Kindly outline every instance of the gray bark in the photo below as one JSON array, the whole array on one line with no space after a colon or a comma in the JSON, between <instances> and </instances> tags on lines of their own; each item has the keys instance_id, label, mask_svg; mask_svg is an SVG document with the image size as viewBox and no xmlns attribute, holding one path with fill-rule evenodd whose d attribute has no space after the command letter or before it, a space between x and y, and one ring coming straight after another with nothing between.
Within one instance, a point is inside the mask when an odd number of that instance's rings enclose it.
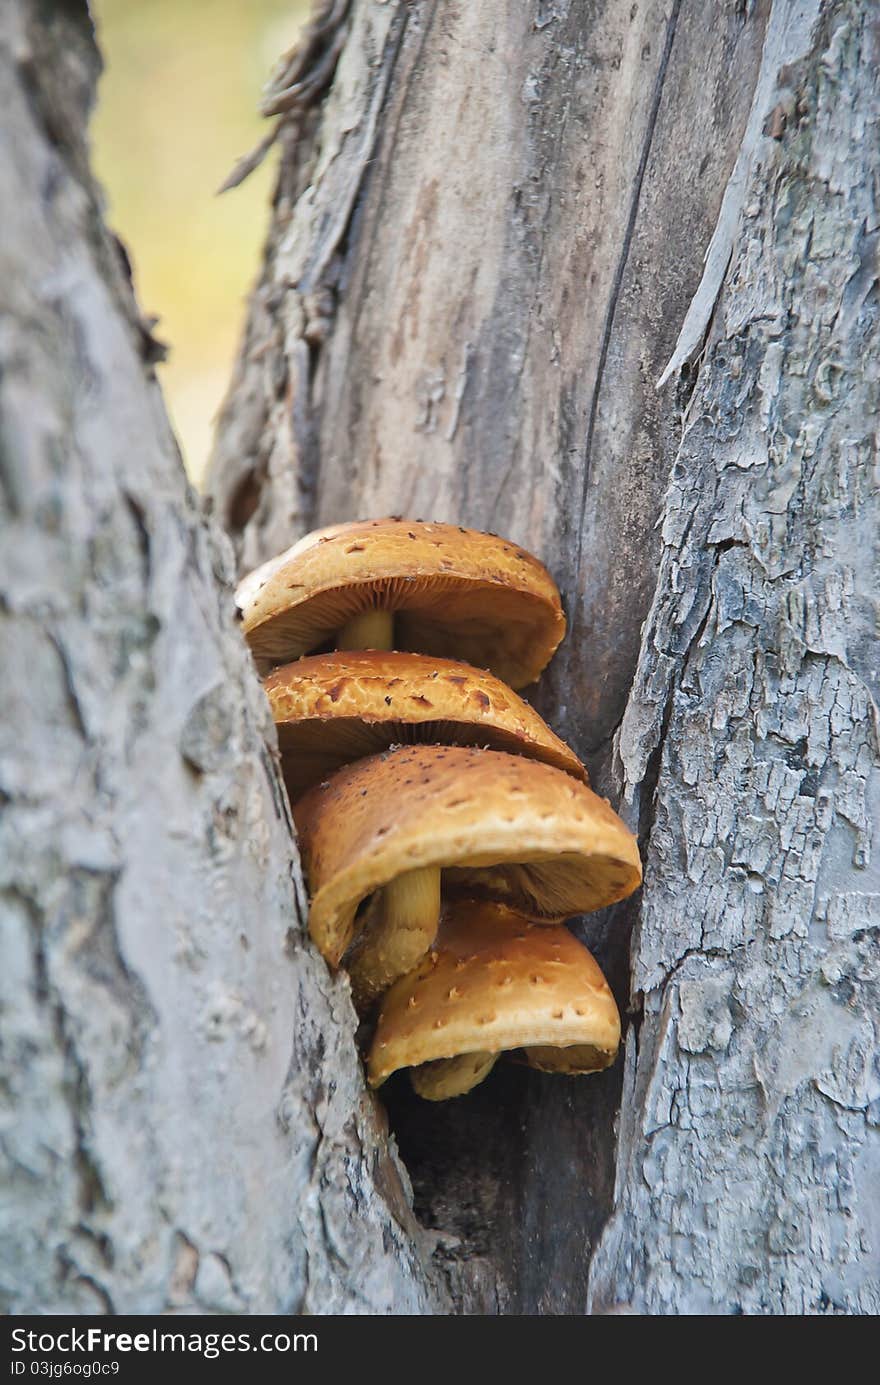
<instances>
[{"instance_id":1,"label":"gray bark","mask_svg":"<svg viewBox=\"0 0 880 1385\"><path fill-rule=\"evenodd\" d=\"M423 1220L460 1238L446 1253L477 1278L455 1294L465 1310L690 1312L877 1311L880 1250L877 1186L876 895L869 859L875 737L876 591L870 587L875 497L877 92L876 29L870 4L776 0L771 4L545 0L492 6L352 1L348 35L324 109L299 108L283 127L281 173L266 261L221 427L209 488L246 569L317 523L400 511L497 529L544 556L562 584L571 630L539 693L540 706L639 830L648 872L640 902L582 926L632 1014L625 1065L600 1078L571 1083L500 1069L470 1098L435 1110L392 1092L389 1107Z\"/></svg>"},{"instance_id":2,"label":"gray bark","mask_svg":"<svg viewBox=\"0 0 880 1385\"><path fill-rule=\"evenodd\" d=\"M878 1065L880 874L870 848L878 820L877 492L878 316L878 174L880 170L880 35L870 6L801 6L797 24L774 31L774 65L785 60L766 134L752 150L726 282L714 315L664 508L661 570L619 742L627 796L638 795L654 755L658 769L646 865L648 878L634 951L633 985L644 1013L624 1095L615 1213L593 1267L594 1302L630 1301L640 1312L875 1313L880 1309L880 1069Z\"/></svg>"},{"instance_id":3,"label":"gray bark","mask_svg":"<svg viewBox=\"0 0 880 1385\"><path fill-rule=\"evenodd\" d=\"M118 247L102 225L97 191L88 170L85 125L99 66L86 6L15 2L0 6L0 78L4 125L0 154L0 505L2 509L0 914L3 926L2 1007L0 1301L10 1312L418 1312L446 1302L429 1263L433 1244L413 1221L405 1173L385 1139L384 1114L363 1088L347 984L333 980L304 937L299 873L265 700L233 620L229 541L205 524L186 483L150 364L157 348L139 318Z\"/></svg>"}]
</instances>

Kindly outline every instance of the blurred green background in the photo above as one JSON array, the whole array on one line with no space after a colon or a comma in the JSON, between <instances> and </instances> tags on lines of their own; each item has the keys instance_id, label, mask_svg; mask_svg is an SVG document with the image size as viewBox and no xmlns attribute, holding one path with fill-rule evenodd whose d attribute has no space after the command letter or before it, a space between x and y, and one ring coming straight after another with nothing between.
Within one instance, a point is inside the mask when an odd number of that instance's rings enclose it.
<instances>
[{"instance_id":1,"label":"blurred green background","mask_svg":"<svg viewBox=\"0 0 880 1385\"><path fill-rule=\"evenodd\" d=\"M155 335L170 347L169 359L158 370L191 478L198 484L210 450L213 421L228 384L248 292L255 276L267 227L275 153L239 187L219 197L215 193L239 157L256 144L269 127L257 114L261 89L275 62L294 41L310 7L307 0L89 0L105 64L92 131L94 162L108 197L108 221L122 237L132 257L142 312L160 317Z\"/></svg>"}]
</instances>

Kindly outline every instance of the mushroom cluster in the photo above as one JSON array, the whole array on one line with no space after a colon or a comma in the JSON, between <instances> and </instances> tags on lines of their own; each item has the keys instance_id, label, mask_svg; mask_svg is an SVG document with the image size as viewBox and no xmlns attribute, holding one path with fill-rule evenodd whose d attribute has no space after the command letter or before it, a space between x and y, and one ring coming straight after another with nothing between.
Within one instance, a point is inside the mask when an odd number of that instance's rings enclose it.
<instances>
[{"instance_id":1,"label":"mushroom cluster","mask_svg":"<svg viewBox=\"0 0 880 1385\"><path fill-rule=\"evenodd\" d=\"M562 922L623 899L639 886L642 871L635 838L605 801L592 792L582 762L515 691L538 678L566 631L558 588L541 562L518 546L489 534L443 524L383 519L337 525L315 532L245 578L236 593L244 631L261 671L273 714L310 897L309 932L330 966L347 968L357 1011L374 1029L366 1067L373 1086L405 1067L418 1094L437 1101L471 1090L505 1052L545 1072L588 1073L609 1066L617 1052L621 1028L616 1004L596 961Z\"/></svg>"}]
</instances>

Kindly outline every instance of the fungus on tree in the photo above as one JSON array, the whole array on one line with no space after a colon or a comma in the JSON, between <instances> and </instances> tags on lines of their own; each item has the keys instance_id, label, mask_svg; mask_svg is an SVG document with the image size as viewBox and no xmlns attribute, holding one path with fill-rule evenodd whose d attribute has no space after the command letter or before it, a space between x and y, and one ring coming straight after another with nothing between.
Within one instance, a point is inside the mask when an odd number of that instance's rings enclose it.
<instances>
[{"instance_id":1,"label":"fungus on tree","mask_svg":"<svg viewBox=\"0 0 880 1385\"><path fill-rule=\"evenodd\" d=\"M264 667L286 663L324 647L402 650L458 659L488 669L516 689L536 680L566 632L558 587L539 560L509 540L452 525L395 519L378 519L337 525L307 535L285 553L256 569L241 582L236 597L245 633L257 661Z\"/></svg>"},{"instance_id":2,"label":"fungus on tree","mask_svg":"<svg viewBox=\"0 0 880 1385\"><path fill-rule=\"evenodd\" d=\"M604 976L589 951L564 926L538 926L502 904L461 900L445 905L440 929L434 945L414 969L397 981L384 996L368 1060L370 1085L378 1086L399 1069L408 1068L415 1092L432 1101L463 1094L485 1078L501 1054L512 1050L543 1071L573 1074L600 1071L614 1061L620 1041L619 1011Z\"/></svg>"},{"instance_id":3,"label":"fungus on tree","mask_svg":"<svg viewBox=\"0 0 880 1385\"><path fill-rule=\"evenodd\" d=\"M295 806L294 816L311 897L309 925L312 938L331 965L338 966L345 956L358 1006L364 1008L420 960L433 941L438 927L442 876L443 892L503 902L532 918L555 920L604 907L628 896L641 882L641 867L636 840L608 804L575 778L549 765L497 751L453 746L402 747L352 764L309 791Z\"/></svg>"},{"instance_id":4,"label":"fungus on tree","mask_svg":"<svg viewBox=\"0 0 880 1385\"><path fill-rule=\"evenodd\" d=\"M409 653L353 651L309 656L275 670L263 681L277 729L285 781L292 801L348 763L380 753L394 745L416 743L478 745L537 759L586 781L586 770L572 750L550 730L539 714L505 684L491 674L457 662Z\"/></svg>"}]
</instances>

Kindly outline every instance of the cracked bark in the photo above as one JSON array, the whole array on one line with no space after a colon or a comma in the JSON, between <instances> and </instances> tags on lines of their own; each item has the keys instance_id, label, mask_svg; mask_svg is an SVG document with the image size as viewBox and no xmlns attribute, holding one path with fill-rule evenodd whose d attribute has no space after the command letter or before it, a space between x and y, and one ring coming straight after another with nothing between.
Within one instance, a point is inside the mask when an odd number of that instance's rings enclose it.
<instances>
[{"instance_id":1,"label":"cracked bark","mask_svg":"<svg viewBox=\"0 0 880 1385\"><path fill-rule=\"evenodd\" d=\"M628 1302L639 1312L876 1313L880 1304L880 1082L878 1078L878 873L870 854L878 807L877 636L876 618L878 313L877 210L880 33L870 5L802 6L785 40L789 50L746 174L742 213L665 502L660 573L619 743L626 794L637 797L651 754L659 760L632 980L645 1010L623 1103L615 1212L593 1265L592 1303Z\"/></svg>"},{"instance_id":2,"label":"cracked bark","mask_svg":"<svg viewBox=\"0 0 880 1385\"><path fill-rule=\"evenodd\" d=\"M480 1270L484 1306L509 1312L876 1312L878 1273L875 988L868 776L877 754L868 679L877 666L868 566L877 523L868 498L876 398L876 27L868 4L628 4L351 5L350 31L325 108L287 140L267 258L219 434L209 487L245 569L319 522L400 511L498 529L544 555L561 582L570 634L537 695L541 707L640 831L648 872L641 900L582 926L632 1016L625 1064L590 1083L560 1083L502 1067L468 1099L431 1111L395 1090L389 1108L424 1222L460 1237L446 1254Z\"/></svg>"},{"instance_id":3,"label":"cracked bark","mask_svg":"<svg viewBox=\"0 0 880 1385\"><path fill-rule=\"evenodd\" d=\"M137 311L118 246L104 228L88 162L85 127L99 65L86 6L14 2L0 13L2 263L0 329L0 702L0 915L2 919L0 1131L0 1301L5 1312L437 1312L446 1302L441 1275L431 1268L432 1241L414 1223L406 1177L386 1139L383 1113L363 1090L347 986L332 980L304 937L299 876L266 703L233 620L231 549L225 537L205 524L186 482L149 362L157 350Z\"/></svg>"}]
</instances>

